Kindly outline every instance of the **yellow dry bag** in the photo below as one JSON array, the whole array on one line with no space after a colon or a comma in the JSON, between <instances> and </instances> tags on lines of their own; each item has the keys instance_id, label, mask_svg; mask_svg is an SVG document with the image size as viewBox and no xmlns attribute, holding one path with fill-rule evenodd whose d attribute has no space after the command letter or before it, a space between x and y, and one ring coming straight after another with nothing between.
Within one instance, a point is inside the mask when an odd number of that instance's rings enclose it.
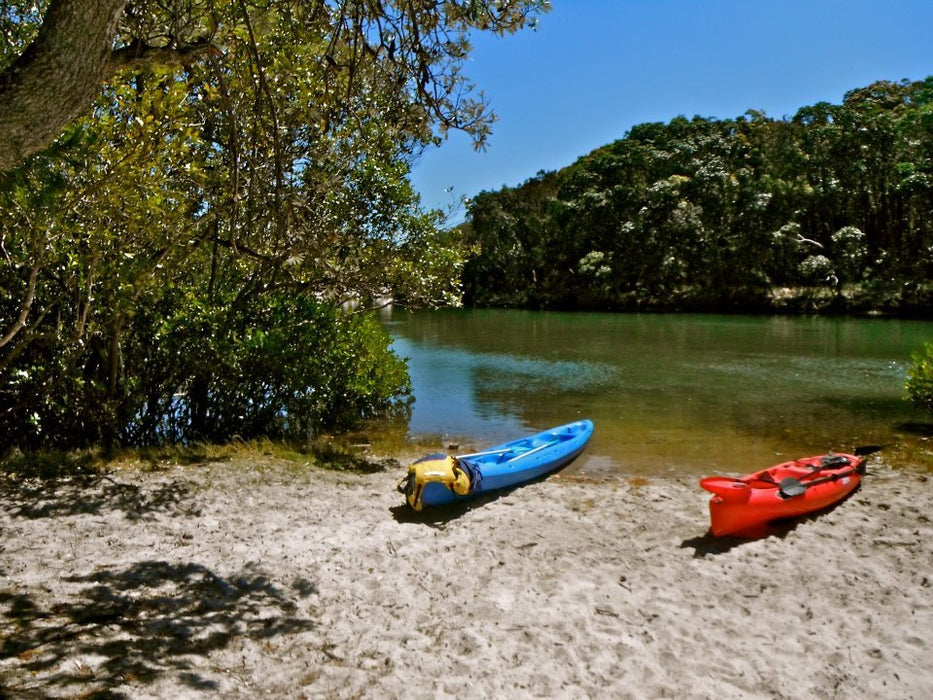
<instances>
[{"instance_id":1,"label":"yellow dry bag","mask_svg":"<svg viewBox=\"0 0 933 700\"><path fill-rule=\"evenodd\" d=\"M459 495L466 495L470 493L471 485L470 478L466 471L460 467L455 458L442 454L434 454L424 458L410 465L407 477L398 486L398 490L405 494L407 503L416 511L420 511L423 507L422 496L423 490L428 483L435 482L441 483L450 490Z\"/></svg>"}]
</instances>

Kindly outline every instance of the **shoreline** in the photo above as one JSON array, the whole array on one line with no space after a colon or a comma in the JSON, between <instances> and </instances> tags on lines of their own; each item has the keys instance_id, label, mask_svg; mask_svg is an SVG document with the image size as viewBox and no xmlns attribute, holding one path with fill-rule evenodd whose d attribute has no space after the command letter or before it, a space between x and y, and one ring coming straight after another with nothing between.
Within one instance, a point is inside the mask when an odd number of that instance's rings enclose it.
<instances>
[{"instance_id":1,"label":"shoreline","mask_svg":"<svg viewBox=\"0 0 933 700\"><path fill-rule=\"evenodd\" d=\"M332 472L266 457L151 470L133 467L49 482L1 477L0 544L0 696L21 697L256 697L528 697L925 697L933 681L927 660L933 644L933 480L921 473L897 471L873 455L862 488L832 511L793 523L760 540L714 539L708 533L707 495L692 476L594 478L569 470L513 491L442 512L413 513L394 489L405 466L369 473Z\"/></svg>"}]
</instances>

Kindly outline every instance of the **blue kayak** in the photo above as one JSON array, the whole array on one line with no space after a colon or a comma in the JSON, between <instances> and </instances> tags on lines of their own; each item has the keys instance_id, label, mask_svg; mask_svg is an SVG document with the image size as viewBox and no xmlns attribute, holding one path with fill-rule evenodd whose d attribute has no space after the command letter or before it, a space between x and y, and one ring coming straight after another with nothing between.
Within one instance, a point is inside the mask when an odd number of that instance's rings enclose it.
<instances>
[{"instance_id":1,"label":"blue kayak","mask_svg":"<svg viewBox=\"0 0 933 700\"><path fill-rule=\"evenodd\" d=\"M425 506L443 505L471 498L481 494L518 485L542 476L563 466L580 454L593 432L593 423L589 420L582 420L470 454L455 456L440 454L429 455L412 464L405 479L398 486L398 490L405 494L407 503L418 512Z\"/></svg>"}]
</instances>

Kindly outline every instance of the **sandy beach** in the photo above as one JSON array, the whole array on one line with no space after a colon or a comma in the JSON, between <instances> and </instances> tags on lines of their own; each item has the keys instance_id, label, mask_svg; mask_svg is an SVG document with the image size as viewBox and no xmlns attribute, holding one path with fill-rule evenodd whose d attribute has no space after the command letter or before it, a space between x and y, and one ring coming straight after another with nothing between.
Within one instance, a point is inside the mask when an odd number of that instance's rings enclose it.
<instances>
[{"instance_id":1,"label":"sandy beach","mask_svg":"<svg viewBox=\"0 0 933 700\"><path fill-rule=\"evenodd\" d=\"M927 698L933 685L933 480L922 474L893 469L874 454L861 489L835 509L750 542L708 536L707 496L694 478L590 477L571 467L545 480L469 506L421 515L409 511L394 488L406 469L399 461L371 473L332 472L270 457L191 465L125 466L102 474L48 481L0 476L0 697L267 698Z\"/></svg>"}]
</instances>

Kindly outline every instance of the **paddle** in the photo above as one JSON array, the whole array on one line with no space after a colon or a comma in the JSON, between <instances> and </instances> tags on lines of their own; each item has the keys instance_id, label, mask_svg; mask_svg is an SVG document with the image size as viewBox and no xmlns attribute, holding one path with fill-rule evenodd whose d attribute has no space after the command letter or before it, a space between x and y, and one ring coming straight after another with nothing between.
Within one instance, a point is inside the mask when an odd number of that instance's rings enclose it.
<instances>
[{"instance_id":1,"label":"paddle","mask_svg":"<svg viewBox=\"0 0 933 700\"><path fill-rule=\"evenodd\" d=\"M536 453L544 449L554 445L560 442L562 438L558 438L522 453L506 461L506 463L510 463L522 458L527 457L528 455Z\"/></svg>"},{"instance_id":2,"label":"paddle","mask_svg":"<svg viewBox=\"0 0 933 700\"><path fill-rule=\"evenodd\" d=\"M805 475L798 480L793 477L787 477L781 480L779 487L782 494L790 497L804 493L809 485L820 483L838 478L856 471L864 474L864 460L860 461L858 467L847 472L823 479L808 481L804 485L803 480L807 479L822 470L841 467L850 463L847 457L840 455L834 455L826 458L809 473ZM852 454L856 456L866 456L882 450L882 446L875 445L857 447Z\"/></svg>"},{"instance_id":3,"label":"paddle","mask_svg":"<svg viewBox=\"0 0 933 700\"><path fill-rule=\"evenodd\" d=\"M510 447L480 452L454 456L456 460L509 453L514 451L515 447ZM560 442L561 438L556 439L530 450L523 452L508 460L507 463L511 462L536 452Z\"/></svg>"},{"instance_id":4,"label":"paddle","mask_svg":"<svg viewBox=\"0 0 933 700\"><path fill-rule=\"evenodd\" d=\"M772 487L780 489L780 494L790 497L803 494L809 486L840 478L855 471L864 472L864 461L861 461L858 468L833 476L804 483L800 480L792 477L787 477L781 480L780 484L774 482L769 479L759 478L752 480L730 477L711 477L701 480L701 486L715 493L720 493L721 488L716 490L716 486L723 487L727 485L744 486L750 486L755 482L765 484L765 488ZM840 467L849 462L846 458L840 455L828 459L803 478L811 476L822 469ZM856 456L866 456L882 450L884 446L876 445L858 446L852 453Z\"/></svg>"},{"instance_id":5,"label":"paddle","mask_svg":"<svg viewBox=\"0 0 933 700\"><path fill-rule=\"evenodd\" d=\"M483 456L488 456L507 453L513 451L514 448L504 448L502 449L497 449L479 452L460 455L456 455L453 459L461 459L478 457Z\"/></svg>"},{"instance_id":6,"label":"paddle","mask_svg":"<svg viewBox=\"0 0 933 700\"><path fill-rule=\"evenodd\" d=\"M831 476L804 482L803 479L811 476L819 471L829 468L835 468L849 463L846 457L840 455L828 458L811 472L800 479L789 477L782 479L779 485L779 491L781 495L789 498L801 495L811 486L822 483L833 481L856 472L864 473L864 460L859 461L858 466L847 471L835 474ZM883 449L880 445L858 446L852 454L862 457L875 453Z\"/></svg>"},{"instance_id":7,"label":"paddle","mask_svg":"<svg viewBox=\"0 0 933 700\"><path fill-rule=\"evenodd\" d=\"M781 480L778 486L780 494L789 498L804 494L809 487L819 484L834 481L852 474L856 472L856 467L843 472L806 482L806 483L792 477L787 477Z\"/></svg>"},{"instance_id":8,"label":"paddle","mask_svg":"<svg viewBox=\"0 0 933 700\"><path fill-rule=\"evenodd\" d=\"M823 457L819 465L815 467L808 473L800 477L800 482L816 474L822 470L840 468L850 464L848 457L841 455L828 455ZM780 482L790 484L790 481L799 481L792 477L787 477Z\"/></svg>"}]
</instances>

